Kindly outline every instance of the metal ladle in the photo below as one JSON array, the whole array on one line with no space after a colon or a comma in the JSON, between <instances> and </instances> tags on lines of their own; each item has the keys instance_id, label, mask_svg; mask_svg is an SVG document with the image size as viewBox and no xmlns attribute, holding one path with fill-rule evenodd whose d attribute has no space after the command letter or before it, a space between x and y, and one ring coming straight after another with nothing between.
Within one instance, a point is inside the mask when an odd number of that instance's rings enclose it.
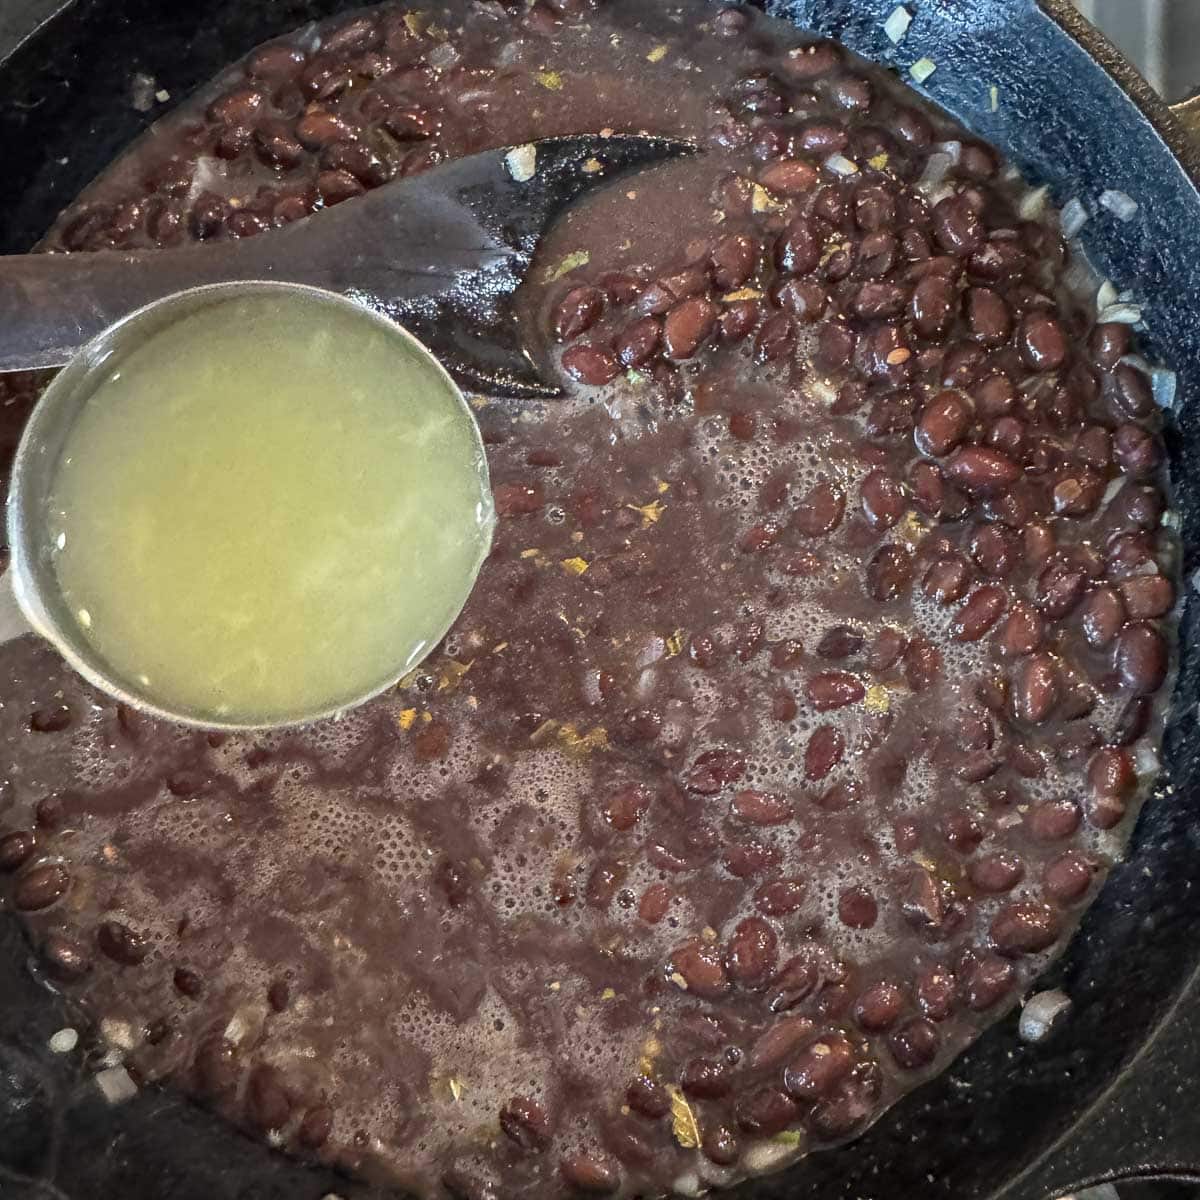
<instances>
[{"instance_id":1,"label":"metal ladle","mask_svg":"<svg viewBox=\"0 0 1200 1200\"><path fill-rule=\"evenodd\" d=\"M532 262L540 237L558 214L583 193L631 170L691 152L690 144L660 138L623 136L559 138L470 156L253 239L167 250L0 256L0 372L65 366L39 399L17 449L7 505L7 524L12 563L0 582L0 643L33 631L44 637L92 684L128 703L170 719L215 729L220 723L161 705L139 691L103 661L69 616L49 555L45 518L58 456L95 383L97 367L203 303L214 290L226 295L272 283L333 292L362 307L368 320L390 319L409 350L425 354L448 373L458 401L470 412L456 384L493 395L553 399L561 390L542 379L521 338L512 299ZM413 666L409 662L370 695L378 694ZM289 725L331 715L324 710L296 717Z\"/></svg>"}]
</instances>

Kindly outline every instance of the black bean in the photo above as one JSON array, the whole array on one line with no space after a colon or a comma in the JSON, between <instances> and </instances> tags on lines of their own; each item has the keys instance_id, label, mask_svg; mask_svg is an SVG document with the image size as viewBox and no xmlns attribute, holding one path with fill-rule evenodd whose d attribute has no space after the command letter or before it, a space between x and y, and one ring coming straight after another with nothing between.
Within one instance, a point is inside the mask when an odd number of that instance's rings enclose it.
<instances>
[{"instance_id":1,"label":"black bean","mask_svg":"<svg viewBox=\"0 0 1200 1200\"><path fill-rule=\"evenodd\" d=\"M45 864L33 868L18 877L13 892L13 903L20 911L37 911L50 907L66 894L71 882L66 870L61 864Z\"/></svg>"},{"instance_id":2,"label":"black bean","mask_svg":"<svg viewBox=\"0 0 1200 1200\"><path fill-rule=\"evenodd\" d=\"M1013 712L1018 720L1032 724L1040 724L1047 720L1061 697L1061 679L1056 661L1052 655L1041 653L1029 657L1021 661L1014 673L1012 698Z\"/></svg>"},{"instance_id":3,"label":"black bean","mask_svg":"<svg viewBox=\"0 0 1200 1200\"><path fill-rule=\"evenodd\" d=\"M767 164L759 174L759 180L763 186L777 195L793 197L804 195L812 191L818 183L820 178L818 170L803 159L787 158L779 158Z\"/></svg>"},{"instance_id":4,"label":"black bean","mask_svg":"<svg viewBox=\"0 0 1200 1200\"><path fill-rule=\"evenodd\" d=\"M797 342L797 333L794 321L788 314L780 312L770 316L760 329L755 341L755 355L760 362L771 362L782 361L791 357L795 350Z\"/></svg>"},{"instance_id":5,"label":"black bean","mask_svg":"<svg viewBox=\"0 0 1200 1200\"><path fill-rule=\"evenodd\" d=\"M750 22L749 14L744 9L731 7L720 10L713 19L713 29L717 36L729 39L741 36L749 26Z\"/></svg>"},{"instance_id":6,"label":"black bean","mask_svg":"<svg viewBox=\"0 0 1200 1200\"><path fill-rule=\"evenodd\" d=\"M605 296L599 289L589 286L580 286L569 290L555 306L552 321L555 336L561 341L569 341L579 336L593 326L604 311Z\"/></svg>"},{"instance_id":7,"label":"black bean","mask_svg":"<svg viewBox=\"0 0 1200 1200\"><path fill-rule=\"evenodd\" d=\"M694 940L676 949L671 957L670 966L671 972L678 975L691 993L706 999L715 999L729 991L730 982L718 947Z\"/></svg>"},{"instance_id":8,"label":"black bean","mask_svg":"<svg viewBox=\"0 0 1200 1200\"><path fill-rule=\"evenodd\" d=\"M521 1148L528 1151L541 1151L549 1144L552 1134L552 1127L549 1115L540 1103L528 1097L513 1097L500 1109L499 1120L501 1128L508 1138Z\"/></svg>"},{"instance_id":9,"label":"black bean","mask_svg":"<svg viewBox=\"0 0 1200 1200\"><path fill-rule=\"evenodd\" d=\"M1007 305L998 293L987 287L975 287L968 291L966 299L968 323L973 337L984 345L995 346L1003 344L1008 338L1011 328L1011 315Z\"/></svg>"},{"instance_id":10,"label":"black bean","mask_svg":"<svg viewBox=\"0 0 1200 1200\"><path fill-rule=\"evenodd\" d=\"M701 1146L703 1152L709 1160L720 1166L730 1166L738 1160L739 1149L735 1133L725 1125L714 1125L706 1128L703 1134Z\"/></svg>"},{"instance_id":11,"label":"black bean","mask_svg":"<svg viewBox=\"0 0 1200 1200\"><path fill-rule=\"evenodd\" d=\"M687 1096L702 1099L716 1099L728 1094L732 1086L732 1073L728 1064L722 1059L699 1057L689 1060L683 1067L680 1077L680 1086Z\"/></svg>"},{"instance_id":12,"label":"black bean","mask_svg":"<svg viewBox=\"0 0 1200 1200\"><path fill-rule=\"evenodd\" d=\"M37 708L31 715L29 722L30 731L38 733L54 733L61 732L69 728L73 724L74 715L70 706L64 703Z\"/></svg>"},{"instance_id":13,"label":"black bean","mask_svg":"<svg viewBox=\"0 0 1200 1200\"><path fill-rule=\"evenodd\" d=\"M776 243L776 259L779 269L787 273L801 275L810 273L819 265L823 248L822 241L809 218L802 216L794 218L785 228Z\"/></svg>"},{"instance_id":14,"label":"black bean","mask_svg":"<svg viewBox=\"0 0 1200 1200\"><path fill-rule=\"evenodd\" d=\"M1069 851L1048 864L1043 874L1043 881L1047 891L1054 899L1064 904L1076 902L1088 891L1095 874L1095 866L1076 851Z\"/></svg>"},{"instance_id":15,"label":"black bean","mask_svg":"<svg viewBox=\"0 0 1200 1200\"><path fill-rule=\"evenodd\" d=\"M842 62L842 53L838 46L828 41L818 41L809 45L795 48L787 52L783 60L783 69L792 80L807 82L830 75L840 67Z\"/></svg>"},{"instance_id":16,"label":"black bean","mask_svg":"<svg viewBox=\"0 0 1200 1200\"><path fill-rule=\"evenodd\" d=\"M1063 365L1068 355L1068 345L1065 331L1058 320L1040 309L1024 316L1018 331L1018 348L1025 363L1031 368L1038 371L1052 371Z\"/></svg>"},{"instance_id":17,"label":"black bean","mask_svg":"<svg viewBox=\"0 0 1200 1200\"><path fill-rule=\"evenodd\" d=\"M41 947L41 956L49 973L56 979L63 982L74 982L84 977L92 968L92 961L86 950L77 942L63 934L50 933Z\"/></svg>"},{"instance_id":18,"label":"black bean","mask_svg":"<svg viewBox=\"0 0 1200 1200\"><path fill-rule=\"evenodd\" d=\"M97 930L97 943L101 951L110 958L122 965L135 966L143 962L149 953L150 947L142 935L124 923L114 920L108 920L101 923Z\"/></svg>"},{"instance_id":19,"label":"black bean","mask_svg":"<svg viewBox=\"0 0 1200 1200\"><path fill-rule=\"evenodd\" d=\"M364 185L352 174L344 169L320 171L317 178L318 191L326 207L330 207L362 194L365 190Z\"/></svg>"},{"instance_id":20,"label":"black bean","mask_svg":"<svg viewBox=\"0 0 1200 1200\"><path fill-rule=\"evenodd\" d=\"M715 335L719 341L731 344L744 340L752 331L757 323L760 313L759 303L755 300L740 300L724 304L720 314Z\"/></svg>"},{"instance_id":21,"label":"black bean","mask_svg":"<svg viewBox=\"0 0 1200 1200\"><path fill-rule=\"evenodd\" d=\"M1118 428L1113 435L1112 442L1113 452L1117 463L1124 474L1136 479L1146 478L1158 471L1165 457L1161 442L1156 436L1140 425L1126 424Z\"/></svg>"},{"instance_id":22,"label":"black bean","mask_svg":"<svg viewBox=\"0 0 1200 1200\"><path fill-rule=\"evenodd\" d=\"M950 480L966 491L985 495L1004 491L1021 477L1021 467L1006 454L983 446L973 445L958 450L947 462L943 469Z\"/></svg>"},{"instance_id":23,"label":"black bean","mask_svg":"<svg viewBox=\"0 0 1200 1200\"><path fill-rule=\"evenodd\" d=\"M789 1095L776 1087L765 1086L741 1094L734 1104L734 1116L739 1126L748 1133L764 1137L770 1137L783 1131L796 1121L800 1113L799 1107Z\"/></svg>"},{"instance_id":24,"label":"black bean","mask_svg":"<svg viewBox=\"0 0 1200 1200\"><path fill-rule=\"evenodd\" d=\"M983 242L984 232L979 216L967 197L960 194L942 199L935 207L933 215L933 228L940 246L949 253L958 256L968 256Z\"/></svg>"},{"instance_id":25,"label":"black bean","mask_svg":"<svg viewBox=\"0 0 1200 1200\"><path fill-rule=\"evenodd\" d=\"M1011 963L996 955L989 954L973 958L960 973L962 992L968 1007L977 1012L983 1012L993 1007L1010 992L1016 981L1016 973Z\"/></svg>"},{"instance_id":26,"label":"black bean","mask_svg":"<svg viewBox=\"0 0 1200 1200\"><path fill-rule=\"evenodd\" d=\"M1019 902L1008 905L1001 910L993 921L990 930L991 941L998 952L1007 956L1015 956L1040 952L1052 946L1058 938L1062 925L1055 911L1047 905L1030 902Z\"/></svg>"},{"instance_id":27,"label":"black bean","mask_svg":"<svg viewBox=\"0 0 1200 1200\"><path fill-rule=\"evenodd\" d=\"M874 320L896 318L904 312L909 300L908 290L902 284L886 282L867 282L860 287L853 301L854 312L861 318Z\"/></svg>"},{"instance_id":28,"label":"black bean","mask_svg":"<svg viewBox=\"0 0 1200 1200\"><path fill-rule=\"evenodd\" d=\"M731 234L721 239L712 252L711 261L713 278L717 287L723 290L730 290L742 287L754 274L757 268L760 247L755 240L745 234Z\"/></svg>"},{"instance_id":29,"label":"black bean","mask_svg":"<svg viewBox=\"0 0 1200 1200\"><path fill-rule=\"evenodd\" d=\"M295 80L305 64L306 56L303 50L289 44L277 43L264 46L252 54L246 65L246 72L248 76L266 81L276 86Z\"/></svg>"},{"instance_id":30,"label":"black bean","mask_svg":"<svg viewBox=\"0 0 1200 1200\"><path fill-rule=\"evenodd\" d=\"M204 989L204 982L202 976L195 970L185 967L179 967L174 971L173 982L176 990L186 997L194 998L200 995Z\"/></svg>"},{"instance_id":31,"label":"black bean","mask_svg":"<svg viewBox=\"0 0 1200 1200\"><path fill-rule=\"evenodd\" d=\"M586 1153L580 1152L561 1159L559 1168L562 1178L577 1191L594 1195L606 1195L616 1191L620 1185L621 1176L618 1166L606 1156L598 1152Z\"/></svg>"},{"instance_id":32,"label":"black bean","mask_svg":"<svg viewBox=\"0 0 1200 1200\"><path fill-rule=\"evenodd\" d=\"M1132 339L1131 329L1128 325L1117 323L1098 324L1091 336L1089 344L1093 359L1100 368L1107 371L1116 369L1122 358L1129 353Z\"/></svg>"},{"instance_id":33,"label":"black bean","mask_svg":"<svg viewBox=\"0 0 1200 1200\"><path fill-rule=\"evenodd\" d=\"M848 1040L841 1035L829 1035L815 1042L790 1063L784 1074L784 1086L788 1094L795 1099L805 1101L817 1100L831 1093L837 1085L849 1075L854 1065L854 1051Z\"/></svg>"},{"instance_id":34,"label":"black bean","mask_svg":"<svg viewBox=\"0 0 1200 1200\"><path fill-rule=\"evenodd\" d=\"M940 1043L940 1036L934 1024L926 1018L915 1018L893 1031L888 1038L888 1044L892 1057L901 1068L912 1070L918 1069L931 1063L937 1055Z\"/></svg>"},{"instance_id":35,"label":"black bean","mask_svg":"<svg viewBox=\"0 0 1200 1200\"><path fill-rule=\"evenodd\" d=\"M1150 695L1161 687L1166 677L1168 665L1167 645L1162 635L1154 626L1145 623L1129 624L1118 636L1114 652L1114 668L1123 687L1136 695Z\"/></svg>"},{"instance_id":36,"label":"black bean","mask_svg":"<svg viewBox=\"0 0 1200 1200\"><path fill-rule=\"evenodd\" d=\"M959 393L945 389L933 398L923 409L914 433L914 440L920 452L936 457L942 457L950 453L964 438L970 426L971 414L967 403Z\"/></svg>"},{"instance_id":37,"label":"black bean","mask_svg":"<svg viewBox=\"0 0 1200 1200\"><path fill-rule=\"evenodd\" d=\"M661 323L656 317L643 317L626 327L616 338L614 345L618 359L622 365L631 368L640 367L651 359L659 347L661 336Z\"/></svg>"},{"instance_id":38,"label":"black bean","mask_svg":"<svg viewBox=\"0 0 1200 1200\"><path fill-rule=\"evenodd\" d=\"M0 837L0 872L14 872L31 859L37 849L37 839L33 831L16 831Z\"/></svg>"},{"instance_id":39,"label":"black bean","mask_svg":"<svg viewBox=\"0 0 1200 1200\"><path fill-rule=\"evenodd\" d=\"M662 336L664 349L667 356L677 361L692 357L714 329L718 314L718 308L704 296L694 296L684 301L669 311L664 322Z\"/></svg>"},{"instance_id":40,"label":"black bean","mask_svg":"<svg viewBox=\"0 0 1200 1200\"><path fill-rule=\"evenodd\" d=\"M569 348L562 357L562 367L571 377L588 386L601 386L615 378L620 369L617 359L609 352L597 346L576 343Z\"/></svg>"}]
</instances>

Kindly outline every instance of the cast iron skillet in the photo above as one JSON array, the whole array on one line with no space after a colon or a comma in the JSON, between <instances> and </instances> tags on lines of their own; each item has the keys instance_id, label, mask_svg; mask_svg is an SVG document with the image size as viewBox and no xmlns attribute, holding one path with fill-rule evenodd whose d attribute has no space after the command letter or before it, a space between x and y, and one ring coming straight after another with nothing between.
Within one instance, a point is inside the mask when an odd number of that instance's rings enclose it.
<instances>
[{"instance_id":1,"label":"cast iron skillet","mask_svg":"<svg viewBox=\"0 0 1200 1200\"><path fill-rule=\"evenodd\" d=\"M787 1175L756 1181L737 1194L760 1200L802 1195L813 1200L1043 1199L1094 1181L1155 1176L1200 1181L1200 1111L1191 1089L1200 1061L1200 888L1192 885L1200 844L1200 825L1191 812L1196 787L1200 604L1190 604L1184 623L1180 676L1161 787L1140 820L1127 865L1118 869L1048 982L1063 986L1077 1001L1071 1025L1046 1047L1020 1044L1012 1017L988 1034L946 1074L908 1098L851 1148L812 1157ZM1188 143L1185 111L1172 114L1106 41L1053 0L908 0L917 20L898 50L881 33L895 0L765 0L771 9L874 58L905 67L924 55L939 64L928 92L1053 189L1058 203L1116 187L1142 202L1140 217L1127 226L1104 214L1088 223L1085 242L1106 275L1134 286L1149 316L1149 354L1180 371L1181 414L1169 436L1186 543L1185 578L1200 566L1200 430L1193 397L1200 387L1200 146ZM0 0L0 116L0 251L28 250L55 214L152 119L129 106L131 76L144 72L178 99L262 39L352 5L346 0L75 0L13 49L60 0ZM73 1056L56 1059L44 1048L50 1033L72 1021L68 1010L31 980L28 951L12 919L0 914L0 1196L5 1200L315 1200L332 1191L347 1199L382 1195L367 1187L291 1161L239 1135L186 1101L153 1090L110 1110Z\"/></svg>"}]
</instances>

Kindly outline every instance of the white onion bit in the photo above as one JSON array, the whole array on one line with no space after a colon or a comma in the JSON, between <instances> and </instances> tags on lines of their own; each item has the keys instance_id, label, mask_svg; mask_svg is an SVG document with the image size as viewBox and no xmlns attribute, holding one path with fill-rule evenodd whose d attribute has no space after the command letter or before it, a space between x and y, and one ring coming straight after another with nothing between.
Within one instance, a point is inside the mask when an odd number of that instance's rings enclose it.
<instances>
[{"instance_id":1,"label":"white onion bit","mask_svg":"<svg viewBox=\"0 0 1200 1200\"><path fill-rule=\"evenodd\" d=\"M531 144L516 147L508 152L505 160L510 176L517 182L526 182L533 178L536 173L536 159L537 151L535 146Z\"/></svg>"},{"instance_id":2,"label":"white onion bit","mask_svg":"<svg viewBox=\"0 0 1200 1200\"><path fill-rule=\"evenodd\" d=\"M1099 203L1121 221L1126 222L1133 220L1139 210L1139 204L1126 193L1115 190L1106 190L1099 196Z\"/></svg>"},{"instance_id":3,"label":"white onion bit","mask_svg":"<svg viewBox=\"0 0 1200 1200\"><path fill-rule=\"evenodd\" d=\"M742 1165L750 1174L756 1174L770 1172L798 1154L802 1144L792 1145L780 1142L760 1141L751 1145L742 1157Z\"/></svg>"},{"instance_id":4,"label":"white onion bit","mask_svg":"<svg viewBox=\"0 0 1200 1200\"><path fill-rule=\"evenodd\" d=\"M1042 186L1027 193L1021 198L1018 211L1022 219L1029 221L1035 220L1041 216L1044 212L1049 191L1048 187Z\"/></svg>"},{"instance_id":5,"label":"white onion bit","mask_svg":"<svg viewBox=\"0 0 1200 1200\"><path fill-rule=\"evenodd\" d=\"M860 173L858 164L841 154L834 154L825 161L824 165L828 170L841 177L845 177Z\"/></svg>"},{"instance_id":6,"label":"white onion bit","mask_svg":"<svg viewBox=\"0 0 1200 1200\"><path fill-rule=\"evenodd\" d=\"M927 57L923 57L913 64L909 71L910 75L918 84L922 84L931 77L937 69L937 64Z\"/></svg>"},{"instance_id":7,"label":"white onion bit","mask_svg":"<svg viewBox=\"0 0 1200 1200\"><path fill-rule=\"evenodd\" d=\"M1019 1021L1019 1035L1025 1042L1038 1043L1048 1039L1070 1011L1073 1003L1063 991L1055 989L1042 992L1035 995L1024 1005Z\"/></svg>"},{"instance_id":8,"label":"white onion bit","mask_svg":"<svg viewBox=\"0 0 1200 1200\"><path fill-rule=\"evenodd\" d=\"M937 152L929 156L922 174L915 185L918 190L927 193L937 188L943 183L955 162L949 154Z\"/></svg>"},{"instance_id":9,"label":"white onion bit","mask_svg":"<svg viewBox=\"0 0 1200 1200\"><path fill-rule=\"evenodd\" d=\"M1143 310L1135 304L1119 301L1109 305L1099 312L1097 319L1098 323L1110 323L1132 325L1137 325L1143 321Z\"/></svg>"},{"instance_id":10,"label":"white onion bit","mask_svg":"<svg viewBox=\"0 0 1200 1200\"><path fill-rule=\"evenodd\" d=\"M891 42L897 46L905 38L912 23L913 17L903 6L897 6L890 15L884 25L884 30Z\"/></svg>"},{"instance_id":11,"label":"white onion bit","mask_svg":"<svg viewBox=\"0 0 1200 1200\"><path fill-rule=\"evenodd\" d=\"M112 1105L119 1105L133 1098L138 1092L138 1088L124 1067L117 1066L104 1069L95 1076L97 1084L107 1101Z\"/></svg>"},{"instance_id":12,"label":"white onion bit","mask_svg":"<svg viewBox=\"0 0 1200 1200\"><path fill-rule=\"evenodd\" d=\"M1155 401L1161 408L1168 409L1174 408L1177 396L1178 386L1178 377L1176 372L1167 368L1157 367L1151 370L1150 377Z\"/></svg>"},{"instance_id":13,"label":"white onion bit","mask_svg":"<svg viewBox=\"0 0 1200 1200\"><path fill-rule=\"evenodd\" d=\"M1134 763L1135 771L1140 780L1146 780L1157 774L1161 767L1161 760L1154 748L1140 742L1134 753Z\"/></svg>"},{"instance_id":14,"label":"white onion bit","mask_svg":"<svg viewBox=\"0 0 1200 1200\"><path fill-rule=\"evenodd\" d=\"M1069 239L1077 236L1089 219L1089 214L1079 198L1073 198L1064 206L1061 216L1062 230L1065 237Z\"/></svg>"},{"instance_id":15,"label":"white onion bit","mask_svg":"<svg viewBox=\"0 0 1200 1200\"><path fill-rule=\"evenodd\" d=\"M1098 311L1109 307L1118 302L1118 293L1114 284L1109 280L1104 280L1100 285L1096 297L1096 306Z\"/></svg>"},{"instance_id":16,"label":"white onion bit","mask_svg":"<svg viewBox=\"0 0 1200 1200\"><path fill-rule=\"evenodd\" d=\"M48 1046L53 1053L60 1054L69 1053L75 1049L78 1044L79 1038L78 1032L73 1028L67 1027L58 1031L51 1036L48 1042Z\"/></svg>"},{"instance_id":17,"label":"white onion bit","mask_svg":"<svg viewBox=\"0 0 1200 1200\"><path fill-rule=\"evenodd\" d=\"M936 143L933 148L936 152L944 154L948 156L953 164L956 165L961 161L961 157L963 146L961 140L950 140Z\"/></svg>"}]
</instances>

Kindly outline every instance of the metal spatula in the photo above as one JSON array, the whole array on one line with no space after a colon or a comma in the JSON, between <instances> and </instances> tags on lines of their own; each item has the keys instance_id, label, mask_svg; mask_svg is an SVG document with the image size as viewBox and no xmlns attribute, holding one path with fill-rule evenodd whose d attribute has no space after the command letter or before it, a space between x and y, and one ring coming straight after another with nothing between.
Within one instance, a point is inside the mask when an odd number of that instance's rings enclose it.
<instances>
[{"instance_id":1,"label":"metal spatula","mask_svg":"<svg viewBox=\"0 0 1200 1200\"><path fill-rule=\"evenodd\" d=\"M462 386L496 394L526 397L555 396L559 390L541 379L520 338L511 299L528 270L541 235L563 209L583 193L629 171L693 151L688 143L655 137L587 135L543 140L518 149L483 152L395 183L281 229L249 239L167 250L0 256L0 372L64 366L80 348L113 323L154 300L202 284L258 279L302 283L343 293L395 318L427 345Z\"/></svg>"}]
</instances>

